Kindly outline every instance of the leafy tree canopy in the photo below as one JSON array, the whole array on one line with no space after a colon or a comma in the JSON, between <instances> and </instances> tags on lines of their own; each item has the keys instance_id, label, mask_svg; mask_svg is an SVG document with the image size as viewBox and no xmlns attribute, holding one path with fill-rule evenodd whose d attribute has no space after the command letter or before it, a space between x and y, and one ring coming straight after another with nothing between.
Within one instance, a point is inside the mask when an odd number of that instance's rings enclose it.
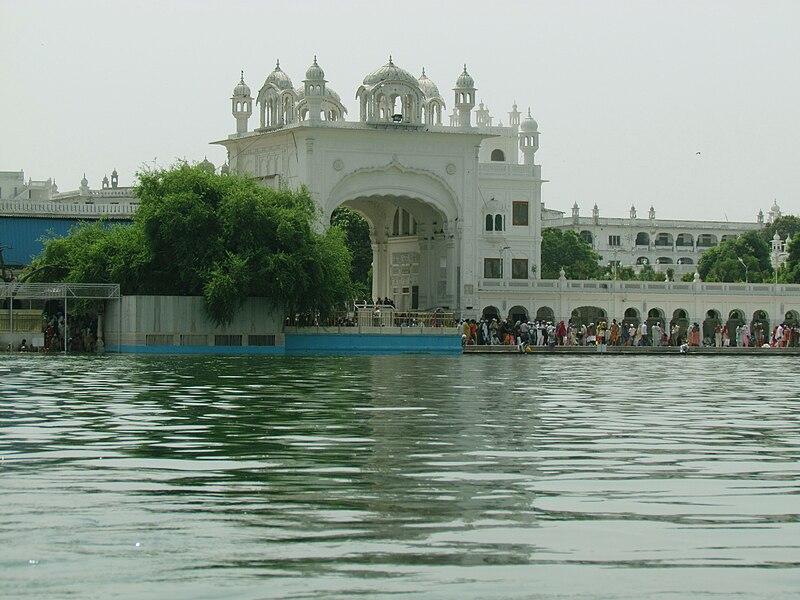
<instances>
[{"instance_id":1,"label":"leafy tree canopy","mask_svg":"<svg viewBox=\"0 0 800 600\"><path fill-rule=\"evenodd\" d=\"M83 224L73 229L68 236L47 240L41 256L34 261L32 270L47 264L52 266L33 275L37 281L108 282L119 283L123 294L203 295L209 316L217 324L229 323L248 296L266 297L287 313L326 313L353 297L350 278L351 258L342 229L333 227L320 234L313 227L318 216L312 199L304 189L297 191L266 189L248 177L216 175L182 163L172 168L140 173L136 193L141 202L132 225Z\"/></svg>"},{"instance_id":2,"label":"leafy tree canopy","mask_svg":"<svg viewBox=\"0 0 800 600\"><path fill-rule=\"evenodd\" d=\"M567 279L592 279L601 276L603 269L597 265L601 257L595 253L589 244L573 231L553 228L543 228L542 233L542 263L541 276L545 279L557 279L563 267Z\"/></svg>"},{"instance_id":3,"label":"leafy tree canopy","mask_svg":"<svg viewBox=\"0 0 800 600\"><path fill-rule=\"evenodd\" d=\"M770 258L770 245L765 241L762 231L751 231L743 234L735 239L723 241L719 245L704 252L697 264L697 270L703 281L718 282L770 282L774 274Z\"/></svg>"}]
</instances>

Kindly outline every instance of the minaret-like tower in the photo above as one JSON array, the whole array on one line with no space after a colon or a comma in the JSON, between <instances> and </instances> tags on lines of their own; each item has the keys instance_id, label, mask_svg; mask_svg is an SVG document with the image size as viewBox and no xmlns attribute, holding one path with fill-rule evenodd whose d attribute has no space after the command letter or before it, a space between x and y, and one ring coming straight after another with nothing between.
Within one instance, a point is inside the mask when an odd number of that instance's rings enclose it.
<instances>
[{"instance_id":1,"label":"minaret-like tower","mask_svg":"<svg viewBox=\"0 0 800 600\"><path fill-rule=\"evenodd\" d=\"M236 133L241 134L246 133L248 129L248 120L252 113L252 98L250 89L244 81L242 70L240 81L235 87L231 98L232 106L232 113L236 120Z\"/></svg>"},{"instance_id":2,"label":"minaret-like tower","mask_svg":"<svg viewBox=\"0 0 800 600\"><path fill-rule=\"evenodd\" d=\"M326 91L326 85L325 74L322 68L318 65L316 55L313 63L306 72L306 76L303 82L308 111L308 117L310 122L318 122L321 120L322 104Z\"/></svg>"},{"instance_id":3,"label":"minaret-like tower","mask_svg":"<svg viewBox=\"0 0 800 600\"><path fill-rule=\"evenodd\" d=\"M538 124L531 115L530 109L528 109L528 116L522 123L520 127L519 138L519 145L523 155L525 165L533 165L535 153L539 147L539 137Z\"/></svg>"},{"instance_id":4,"label":"minaret-like tower","mask_svg":"<svg viewBox=\"0 0 800 600\"><path fill-rule=\"evenodd\" d=\"M454 106L458 112L459 118L458 127L467 128L471 127L471 112L475 105L475 94L476 90L473 78L468 74L466 65L465 63L463 72L458 78L453 90L455 95Z\"/></svg>"},{"instance_id":5,"label":"minaret-like tower","mask_svg":"<svg viewBox=\"0 0 800 600\"><path fill-rule=\"evenodd\" d=\"M118 174L116 168L114 168L111 175L111 188L115 190L118 186L118 180L119 182Z\"/></svg>"},{"instance_id":6,"label":"minaret-like tower","mask_svg":"<svg viewBox=\"0 0 800 600\"><path fill-rule=\"evenodd\" d=\"M509 127L518 127L520 124L520 117L521 113L518 111L518 107L515 100L512 107L512 111L508 112L509 118Z\"/></svg>"}]
</instances>

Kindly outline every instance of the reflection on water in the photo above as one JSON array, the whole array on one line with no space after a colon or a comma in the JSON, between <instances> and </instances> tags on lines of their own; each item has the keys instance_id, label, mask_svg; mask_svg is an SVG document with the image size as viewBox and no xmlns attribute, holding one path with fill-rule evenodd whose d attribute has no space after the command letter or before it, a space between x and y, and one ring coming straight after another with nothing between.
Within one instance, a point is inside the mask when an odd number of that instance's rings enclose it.
<instances>
[{"instance_id":1,"label":"reflection on water","mask_svg":"<svg viewBox=\"0 0 800 600\"><path fill-rule=\"evenodd\" d=\"M437 598L665 598L794 597L800 586L800 401L796 392L797 370L791 357L725 357L539 356L258 358L240 357L48 357L12 355L0 362L0 568L5 597L338 598L407 596Z\"/></svg>"}]
</instances>

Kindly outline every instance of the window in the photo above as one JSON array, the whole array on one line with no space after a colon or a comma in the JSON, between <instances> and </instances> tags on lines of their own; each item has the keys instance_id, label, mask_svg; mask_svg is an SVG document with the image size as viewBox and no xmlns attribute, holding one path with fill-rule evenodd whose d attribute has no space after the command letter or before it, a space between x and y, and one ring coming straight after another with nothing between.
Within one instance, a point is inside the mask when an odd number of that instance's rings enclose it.
<instances>
[{"instance_id":1,"label":"window","mask_svg":"<svg viewBox=\"0 0 800 600\"><path fill-rule=\"evenodd\" d=\"M593 245L593 237L591 232L587 230L585 230L580 232L580 236L584 241L590 245Z\"/></svg>"},{"instance_id":2,"label":"window","mask_svg":"<svg viewBox=\"0 0 800 600\"><path fill-rule=\"evenodd\" d=\"M528 279L528 259L512 259L512 279Z\"/></svg>"},{"instance_id":3,"label":"window","mask_svg":"<svg viewBox=\"0 0 800 600\"><path fill-rule=\"evenodd\" d=\"M486 215L486 231L493 231L493 226L494 220L492 215Z\"/></svg>"},{"instance_id":4,"label":"window","mask_svg":"<svg viewBox=\"0 0 800 600\"><path fill-rule=\"evenodd\" d=\"M655 246L673 246L673 240L672 236L668 233L659 233L656 238L655 242Z\"/></svg>"},{"instance_id":5,"label":"window","mask_svg":"<svg viewBox=\"0 0 800 600\"><path fill-rule=\"evenodd\" d=\"M498 279L502 278L502 260L499 258L484 258L484 278L489 279Z\"/></svg>"},{"instance_id":6,"label":"window","mask_svg":"<svg viewBox=\"0 0 800 600\"><path fill-rule=\"evenodd\" d=\"M502 231L504 230L503 221L502 215L497 214L499 215L495 215L495 231Z\"/></svg>"},{"instance_id":7,"label":"window","mask_svg":"<svg viewBox=\"0 0 800 600\"><path fill-rule=\"evenodd\" d=\"M491 156L491 161L498 162L504 162L505 160L504 152L500 149L496 149L492 151Z\"/></svg>"},{"instance_id":8,"label":"window","mask_svg":"<svg viewBox=\"0 0 800 600\"><path fill-rule=\"evenodd\" d=\"M401 231L402 235L406 236L410 234L410 215L406 210L402 210L402 220Z\"/></svg>"},{"instance_id":9,"label":"window","mask_svg":"<svg viewBox=\"0 0 800 600\"><path fill-rule=\"evenodd\" d=\"M649 246L650 240L649 235L644 232L638 232L636 239L636 246Z\"/></svg>"},{"instance_id":10,"label":"window","mask_svg":"<svg viewBox=\"0 0 800 600\"><path fill-rule=\"evenodd\" d=\"M515 226L528 226L529 222L529 218L528 201L514 201L512 204L512 224Z\"/></svg>"},{"instance_id":11,"label":"window","mask_svg":"<svg viewBox=\"0 0 800 600\"><path fill-rule=\"evenodd\" d=\"M609 235L608 238L608 245L611 247L617 247L621 246L621 236L619 235Z\"/></svg>"}]
</instances>

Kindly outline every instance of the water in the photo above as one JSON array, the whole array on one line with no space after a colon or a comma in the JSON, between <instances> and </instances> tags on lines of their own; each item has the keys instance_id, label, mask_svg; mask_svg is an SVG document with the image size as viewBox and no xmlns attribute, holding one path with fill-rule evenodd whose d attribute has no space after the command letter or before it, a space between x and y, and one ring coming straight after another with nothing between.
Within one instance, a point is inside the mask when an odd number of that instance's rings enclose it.
<instances>
[{"instance_id":1,"label":"water","mask_svg":"<svg viewBox=\"0 0 800 600\"><path fill-rule=\"evenodd\" d=\"M174 357L57 357L6 355L0 361L0 594L5 598L571 598L795 598L800 590L800 406L794 357L525 356L292 358Z\"/></svg>"}]
</instances>

